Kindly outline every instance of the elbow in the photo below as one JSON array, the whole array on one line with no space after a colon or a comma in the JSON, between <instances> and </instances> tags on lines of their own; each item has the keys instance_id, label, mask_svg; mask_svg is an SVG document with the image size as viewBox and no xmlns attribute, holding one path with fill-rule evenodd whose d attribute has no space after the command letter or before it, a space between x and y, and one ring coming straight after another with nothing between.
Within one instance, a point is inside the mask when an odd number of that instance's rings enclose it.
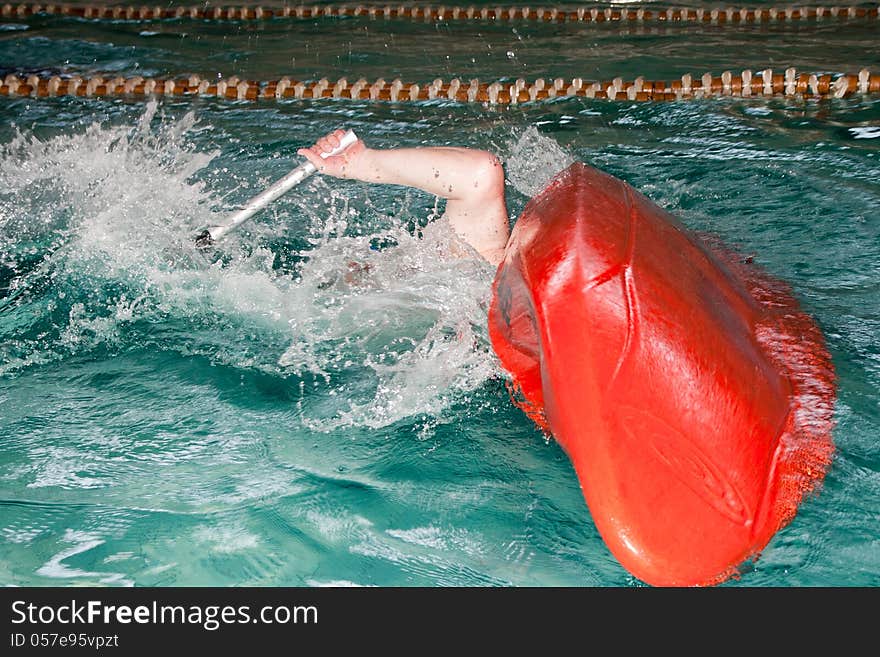
<instances>
[{"instance_id":1,"label":"elbow","mask_svg":"<svg viewBox=\"0 0 880 657\"><path fill-rule=\"evenodd\" d=\"M479 200L494 199L504 195L505 174L502 163L496 155L487 151L476 151L474 154L472 187L474 199Z\"/></svg>"}]
</instances>

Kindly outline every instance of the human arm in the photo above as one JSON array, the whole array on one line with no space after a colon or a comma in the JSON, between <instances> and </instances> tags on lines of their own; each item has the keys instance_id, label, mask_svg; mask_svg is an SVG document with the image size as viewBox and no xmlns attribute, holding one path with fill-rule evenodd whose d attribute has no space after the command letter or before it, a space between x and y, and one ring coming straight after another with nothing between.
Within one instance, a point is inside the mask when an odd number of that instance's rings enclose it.
<instances>
[{"instance_id":1,"label":"human arm","mask_svg":"<svg viewBox=\"0 0 880 657\"><path fill-rule=\"evenodd\" d=\"M508 217L504 195L504 174L502 165L496 156L486 151L453 147L433 147L386 149L370 149L360 140L338 155L322 159L321 155L337 147L344 131L338 130L320 139L313 147L297 151L316 166L319 172L341 178L355 179L367 182L410 186L447 199L445 215L458 235L473 247L493 265L501 261L509 234Z\"/></svg>"}]
</instances>

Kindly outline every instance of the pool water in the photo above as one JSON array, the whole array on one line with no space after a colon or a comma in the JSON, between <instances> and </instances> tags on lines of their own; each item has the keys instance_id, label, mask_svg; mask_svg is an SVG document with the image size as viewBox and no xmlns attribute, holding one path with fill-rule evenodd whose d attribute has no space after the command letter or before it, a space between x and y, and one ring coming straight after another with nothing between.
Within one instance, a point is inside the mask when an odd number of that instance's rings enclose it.
<instances>
[{"instance_id":1,"label":"pool water","mask_svg":"<svg viewBox=\"0 0 880 657\"><path fill-rule=\"evenodd\" d=\"M276 202L207 258L190 248L196 230L217 221L300 162L295 150L336 127L351 127L371 146L463 145L494 150L505 162L512 219L549 176L577 158L621 177L698 230L716 235L786 282L824 330L838 375L834 460L822 488L729 587L880 585L880 98L855 96L844 100L736 99L651 103L571 99L501 109L436 101L397 104L325 100L246 103L203 98L161 100L0 98L0 583L6 585L119 585L640 586L611 556L593 525L568 457L512 404L487 338L486 315L493 270L479 260L449 256L455 245L436 199L417 191L315 177ZM96 21L39 16L0 24L0 67L6 72L213 76L431 80L435 78L656 77L793 66L808 72L849 72L880 67L876 21L729 26L432 24L362 19L251 22L179 21Z\"/></svg>"}]
</instances>

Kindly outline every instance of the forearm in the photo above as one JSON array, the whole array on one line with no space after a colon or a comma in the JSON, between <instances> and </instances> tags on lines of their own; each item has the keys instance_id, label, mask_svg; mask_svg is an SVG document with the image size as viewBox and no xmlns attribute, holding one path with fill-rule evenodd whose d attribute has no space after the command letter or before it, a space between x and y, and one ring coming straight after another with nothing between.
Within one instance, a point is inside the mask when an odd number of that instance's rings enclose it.
<instances>
[{"instance_id":1,"label":"forearm","mask_svg":"<svg viewBox=\"0 0 880 657\"><path fill-rule=\"evenodd\" d=\"M443 198L455 200L472 199L493 191L479 187L487 178L487 169L497 165L501 173L500 162L492 155L484 151L451 147L425 147L421 148L404 148L385 150L367 149L346 172L346 177L368 182L411 186Z\"/></svg>"}]
</instances>

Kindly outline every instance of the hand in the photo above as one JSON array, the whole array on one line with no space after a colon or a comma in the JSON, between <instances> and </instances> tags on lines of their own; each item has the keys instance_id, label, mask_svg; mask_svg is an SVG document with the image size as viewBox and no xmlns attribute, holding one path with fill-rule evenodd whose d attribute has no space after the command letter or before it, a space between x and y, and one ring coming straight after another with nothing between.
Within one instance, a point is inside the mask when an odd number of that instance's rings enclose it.
<instances>
[{"instance_id":1,"label":"hand","mask_svg":"<svg viewBox=\"0 0 880 657\"><path fill-rule=\"evenodd\" d=\"M331 152L339 146L341 138L346 131L339 129L328 134L317 141L312 147L299 149L297 153L305 157L317 168L320 173L340 178L349 178L356 177L356 166L367 149L363 141L359 139L344 151L338 155L322 158L320 154Z\"/></svg>"}]
</instances>

